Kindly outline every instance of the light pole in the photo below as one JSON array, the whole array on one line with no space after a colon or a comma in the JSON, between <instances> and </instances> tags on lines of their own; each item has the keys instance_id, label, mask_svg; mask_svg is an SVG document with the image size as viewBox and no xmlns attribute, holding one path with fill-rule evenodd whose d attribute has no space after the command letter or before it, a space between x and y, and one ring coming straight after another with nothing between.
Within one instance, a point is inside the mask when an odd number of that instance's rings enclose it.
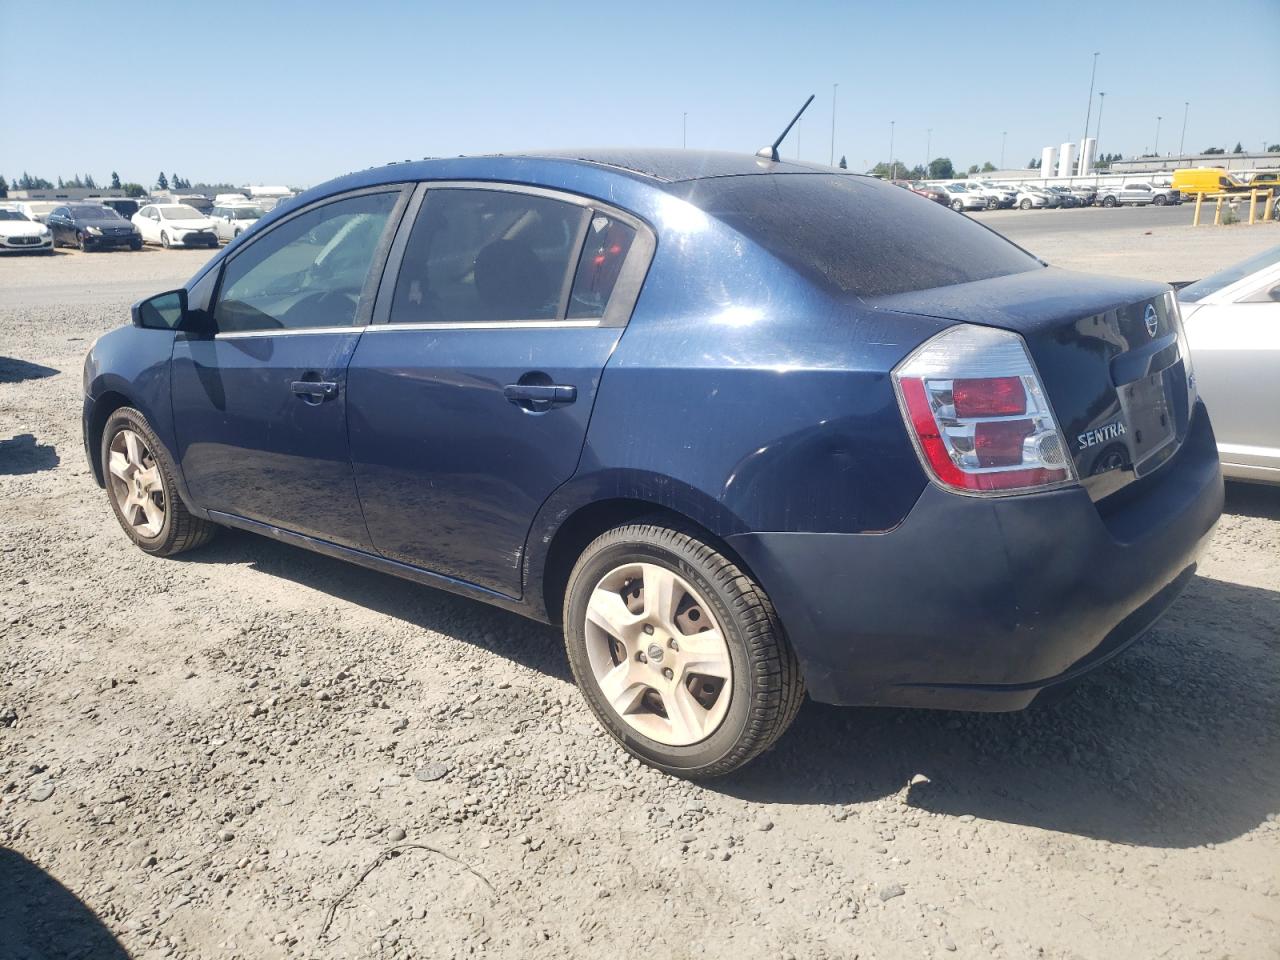
<instances>
[{"instance_id":1,"label":"light pole","mask_svg":"<svg viewBox=\"0 0 1280 960\"><path fill-rule=\"evenodd\" d=\"M1162 117L1158 114L1155 135L1153 152L1158 158L1158 142Z\"/></svg>"},{"instance_id":2,"label":"light pole","mask_svg":"<svg viewBox=\"0 0 1280 960\"><path fill-rule=\"evenodd\" d=\"M1002 142L1000 154L1000 169L1003 170L1005 162L1005 150L1007 135L1007 131L1002 131Z\"/></svg>"},{"instance_id":3,"label":"light pole","mask_svg":"<svg viewBox=\"0 0 1280 960\"><path fill-rule=\"evenodd\" d=\"M1187 119L1189 111L1189 100L1184 103L1184 121L1182 127L1182 132L1180 140L1179 155L1184 154L1186 128L1187 124Z\"/></svg>"},{"instance_id":4,"label":"light pole","mask_svg":"<svg viewBox=\"0 0 1280 960\"><path fill-rule=\"evenodd\" d=\"M891 121L890 142L889 149L891 164L891 175L890 180L896 179L896 162L893 157L894 149L894 135L895 121Z\"/></svg>"},{"instance_id":5,"label":"light pole","mask_svg":"<svg viewBox=\"0 0 1280 960\"><path fill-rule=\"evenodd\" d=\"M831 140L829 166L834 166L834 146L836 127L836 112L838 83L833 83L832 117L831 118Z\"/></svg>"},{"instance_id":6,"label":"light pole","mask_svg":"<svg viewBox=\"0 0 1280 960\"><path fill-rule=\"evenodd\" d=\"M687 148L687 112L683 112L682 117L682 148Z\"/></svg>"},{"instance_id":7,"label":"light pole","mask_svg":"<svg viewBox=\"0 0 1280 960\"><path fill-rule=\"evenodd\" d=\"M1091 77L1085 128L1084 131L1084 138L1087 138L1087 132L1091 117L1092 98L1096 73L1097 60L1099 56L1099 52L1094 52L1091 73Z\"/></svg>"},{"instance_id":8,"label":"light pole","mask_svg":"<svg viewBox=\"0 0 1280 960\"><path fill-rule=\"evenodd\" d=\"M932 128L927 128L926 149L926 155L923 167L926 172L926 177L928 173L931 148L931 138Z\"/></svg>"},{"instance_id":9,"label":"light pole","mask_svg":"<svg viewBox=\"0 0 1280 960\"><path fill-rule=\"evenodd\" d=\"M1096 128L1095 137L1095 157L1100 156L1100 132L1106 93L1101 91L1099 93L1100 102L1099 107L1099 115Z\"/></svg>"}]
</instances>

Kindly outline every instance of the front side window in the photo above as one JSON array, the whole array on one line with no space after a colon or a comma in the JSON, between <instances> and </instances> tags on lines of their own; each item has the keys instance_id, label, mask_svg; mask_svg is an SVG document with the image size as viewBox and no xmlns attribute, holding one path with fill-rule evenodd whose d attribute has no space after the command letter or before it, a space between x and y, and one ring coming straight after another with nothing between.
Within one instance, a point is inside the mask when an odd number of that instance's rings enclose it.
<instances>
[{"instance_id":1,"label":"front side window","mask_svg":"<svg viewBox=\"0 0 1280 960\"><path fill-rule=\"evenodd\" d=\"M398 191L350 197L320 206L289 220L266 233L230 260L226 267L214 313L218 332L231 332L353 325L371 266L399 196Z\"/></svg>"},{"instance_id":2,"label":"front side window","mask_svg":"<svg viewBox=\"0 0 1280 960\"><path fill-rule=\"evenodd\" d=\"M391 310L392 323L449 323L559 320L569 271L577 261L588 209L562 201L523 193L478 189L435 188L428 191L409 238L397 280Z\"/></svg>"}]
</instances>

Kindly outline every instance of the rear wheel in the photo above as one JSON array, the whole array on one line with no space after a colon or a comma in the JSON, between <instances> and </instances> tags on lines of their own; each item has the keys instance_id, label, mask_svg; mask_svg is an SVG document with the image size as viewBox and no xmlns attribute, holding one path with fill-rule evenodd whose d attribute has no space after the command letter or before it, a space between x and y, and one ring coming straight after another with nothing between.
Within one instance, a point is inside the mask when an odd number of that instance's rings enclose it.
<instances>
[{"instance_id":1,"label":"rear wheel","mask_svg":"<svg viewBox=\"0 0 1280 960\"><path fill-rule=\"evenodd\" d=\"M964 208L963 200L957 199L952 201L951 206L952 209L957 212L962 212Z\"/></svg>"},{"instance_id":2,"label":"rear wheel","mask_svg":"<svg viewBox=\"0 0 1280 960\"><path fill-rule=\"evenodd\" d=\"M1166 198L1162 195L1157 195L1153 197L1152 203L1155 205L1161 206L1166 204Z\"/></svg>"},{"instance_id":3,"label":"rear wheel","mask_svg":"<svg viewBox=\"0 0 1280 960\"><path fill-rule=\"evenodd\" d=\"M165 558L208 543L216 531L215 525L190 513L176 491L175 472L167 453L141 413L133 408L123 407L113 413L105 425L100 450L103 475L114 512L125 533L145 552Z\"/></svg>"},{"instance_id":4,"label":"rear wheel","mask_svg":"<svg viewBox=\"0 0 1280 960\"><path fill-rule=\"evenodd\" d=\"M602 535L586 548L571 574L564 604L566 648L576 681L600 723L630 754L664 771L688 778L712 777L733 771L773 745L793 720L805 693L799 666L771 604L758 584L715 548L683 530L643 523L619 527Z\"/></svg>"},{"instance_id":5,"label":"rear wheel","mask_svg":"<svg viewBox=\"0 0 1280 960\"><path fill-rule=\"evenodd\" d=\"M1032 208L1033 204L1031 200L1027 198L1024 198L1019 205L1022 210L1028 210Z\"/></svg>"},{"instance_id":6,"label":"rear wheel","mask_svg":"<svg viewBox=\"0 0 1280 960\"><path fill-rule=\"evenodd\" d=\"M986 205L986 210L992 210L996 209L998 205L998 201L994 198L988 198Z\"/></svg>"}]
</instances>

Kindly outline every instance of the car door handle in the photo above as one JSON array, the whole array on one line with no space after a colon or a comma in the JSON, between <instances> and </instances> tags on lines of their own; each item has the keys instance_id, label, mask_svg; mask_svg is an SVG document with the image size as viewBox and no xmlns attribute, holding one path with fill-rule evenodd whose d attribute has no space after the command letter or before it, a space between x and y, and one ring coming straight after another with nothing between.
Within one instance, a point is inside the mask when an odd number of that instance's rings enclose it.
<instances>
[{"instance_id":1,"label":"car door handle","mask_svg":"<svg viewBox=\"0 0 1280 960\"><path fill-rule=\"evenodd\" d=\"M317 403L335 397L339 391L337 382L313 381L294 381L291 385L291 391L308 402Z\"/></svg>"},{"instance_id":2,"label":"car door handle","mask_svg":"<svg viewBox=\"0 0 1280 960\"><path fill-rule=\"evenodd\" d=\"M505 399L518 405L529 403L543 403L553 405L569 404L575 402L578 390L572 385L536 384L526 384L518 383L506 385L503 392Z\"/></svg>"}]
</instances>

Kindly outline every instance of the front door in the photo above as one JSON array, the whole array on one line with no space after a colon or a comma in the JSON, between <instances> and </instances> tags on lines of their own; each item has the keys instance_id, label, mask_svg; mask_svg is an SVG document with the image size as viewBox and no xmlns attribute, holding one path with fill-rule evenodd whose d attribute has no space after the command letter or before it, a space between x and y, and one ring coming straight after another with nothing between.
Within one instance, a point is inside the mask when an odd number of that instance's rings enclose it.
<instances>
[{"instance_id":1,"label":"front door","mask_svg":"<svg viewBox=\"0 0 1280 960\"><path fill-rule=\"evenodd\" d=\"M413 222L398 273L383 283L395 291L360 341L349 369L348 413L352 458L365 519L375 547L385 556L514 597L521 596L521 566L526 537L539 507L577 468L600 375L628 317L653 248L647 228L623 213L597 208L583 200L513 187L432 186Z\"/></svg>"},{"instance_id":2,"label":"front door","mask_svg":"<svg viewBox=\"0 0 1280 960\"><path fill-rule=\"evenodd\" d=\"M180 466L193 498L200 507L350 546L370 546L355 492L346 437L347 367L369 315L379 270L402 198L399 187L352 194L315 206L283 221L237 252L224 266L212 311L216 332L213 336L180 338L174 346L172 394Z\"/></svg>"}]
</instances>

